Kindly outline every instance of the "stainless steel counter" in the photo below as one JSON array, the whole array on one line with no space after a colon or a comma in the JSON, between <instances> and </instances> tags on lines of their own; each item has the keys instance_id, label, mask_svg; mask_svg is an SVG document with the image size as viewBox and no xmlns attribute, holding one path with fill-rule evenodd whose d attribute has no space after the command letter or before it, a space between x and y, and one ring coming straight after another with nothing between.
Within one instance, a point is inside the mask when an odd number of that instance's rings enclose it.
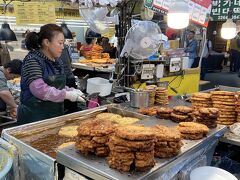
<instances>
[{"instance_id":1,"label":"stainless steel counter","mask_svg":"<svg viewBox=\"0 0 240 180\"><path fill-rule=\"evenodd\" d=\"M222 142L223 142L234 145L239 146L240 146L240 136L238 136L232 133L228 130L220 140Z\"/></svg>"}]
</instances>

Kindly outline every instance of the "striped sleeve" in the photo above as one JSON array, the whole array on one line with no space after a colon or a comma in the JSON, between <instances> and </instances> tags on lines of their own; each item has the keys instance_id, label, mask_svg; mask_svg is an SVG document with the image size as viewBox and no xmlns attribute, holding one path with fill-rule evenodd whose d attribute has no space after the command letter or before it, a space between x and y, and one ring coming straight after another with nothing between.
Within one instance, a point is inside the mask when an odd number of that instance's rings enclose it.
<instances>
[{"instance_id":1,"label":"striped sleeve","mask_svg":"<svg viewBox=\"0 0 240 180\"><path fill-rule=\"evenodd\" d=\"M25 80L26 78L26 82L28 86L32 83L31 82L37 79L43 78L42 77L42 70L38 62L34 59L28 59L30 60L26 60L28 61L24 63L22 70L22 76Z\"/></svg>"}]
</instances>

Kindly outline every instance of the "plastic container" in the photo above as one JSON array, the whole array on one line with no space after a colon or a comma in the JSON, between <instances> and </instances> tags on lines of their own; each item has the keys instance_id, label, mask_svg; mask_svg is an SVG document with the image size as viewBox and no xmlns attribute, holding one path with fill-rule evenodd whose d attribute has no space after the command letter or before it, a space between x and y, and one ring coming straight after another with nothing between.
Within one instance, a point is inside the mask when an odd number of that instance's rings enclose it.
<instances>
[{"instance_id":1,"label":"plastic container","mask_svg":"<svg viewBox=\"0 0 240 180\"><path fill-rule=\"evenodd\" d=\"M202 166L204 167L200 167L193 170L190 175L190 180L237 180L237 178L230 173L222 169L214 167L206 166Z\"/></svg>"},{"instance_id":2,"label":"plastic container","mask_svg":"<svg viewBox=\"0 0 240 180\"><path fill-rule=\"evenodd\" d=\"M144 107L148 107L149 105L149 93L145 91L131 91L130 94L130 106L132 107L139 108Z\"/></svg>"},{"instance_id":3,"label":"plastic container","mask_svg":"<svg viewBox=\"0 0 240 180\"><path fill-rule=\"evenodd\" d=\"M89 94L96 93L100 93L100 96L107 96L111 94L112 87L112 83L109 82L109 80L98 77L94 78L89 78L87 81L87 93Z\"/></svg>"},{"instance_id":4,"label":"plastic container","mask_svg":"<svg viewBox=\"0 0 240 180\"><path fill-rule=\"evenodd\" d=\"M6 179L8 174L12 167L13 163L13 159L8 152L4 149L0 147L0 178L1 180L5 180Z\"/></svg>"}]
</instances>

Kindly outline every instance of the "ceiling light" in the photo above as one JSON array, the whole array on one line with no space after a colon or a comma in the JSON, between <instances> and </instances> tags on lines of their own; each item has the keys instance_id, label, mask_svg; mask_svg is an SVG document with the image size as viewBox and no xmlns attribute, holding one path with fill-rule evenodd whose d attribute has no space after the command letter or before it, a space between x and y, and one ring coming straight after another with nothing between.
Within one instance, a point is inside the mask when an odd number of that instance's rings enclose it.
<instances>
[{"instance_id":1,"label":"ceiling light","mask_svg":"<svg viewBox=\"0 0 240 180\"><path fill-rule=\"evenodd\" d=\"M175 0L171 5L168 12L167 17L167 21L168 27L172 28L173 29L182 29L188 26L189 24L189 15L190 17L188 10L188 4L184 1L179 0Z\"/></svg>"},{"instance_id":2,"label":"ceiling light","mask_svg":"<svg viewBox=\"0 0 240 180\"><path fill-rule=\"evenodd\" d=\"M3 41L17 41L16 35L15 34L10 28L9 24L6 22L5 21L2 25L1 29L0 30L0 40Z\"/></svg>"},{"instance_id":3,"label":"ceiling light","mask_svg":"<svg viewBox=\"0 0 240 180\"><path fill-rule=\"evenodd\" d=\"M2 25L1 29L0 30L0 40L3 41L17 41L16 35L15 34L10 28L9 24L5 21ZM6 14L7 6L13 1L10 1L7 5L6 0L2 1L4 2L4 6L3 11L4 16L6 19Z\"/></svg>"},{"instance_id":4,"label":"ceiling light","mask_svg":"<svg viewBox=\"0 0 240 180\"><path fill-rule=\"evenodd\" d=\"M226 19L228 20L224 23L223 24L221 30L221 37L225 39L232 39L236 36L237 32L237 28L236 24L231 20L233 19Z\"/></svg>"},{"instance_id":5,"label":"ceiling light","mask_svg":"<svg viewBox=\"0 0 240 180\"><path fill-rule=\"evenodd\" d=\"M233 39L237 34L237 25L233 22L232 17L233 11L232 7L228 12L228 18L226 22L222 24L221 33L221 37L224 39Z\"/></svg>"}]
</instances>

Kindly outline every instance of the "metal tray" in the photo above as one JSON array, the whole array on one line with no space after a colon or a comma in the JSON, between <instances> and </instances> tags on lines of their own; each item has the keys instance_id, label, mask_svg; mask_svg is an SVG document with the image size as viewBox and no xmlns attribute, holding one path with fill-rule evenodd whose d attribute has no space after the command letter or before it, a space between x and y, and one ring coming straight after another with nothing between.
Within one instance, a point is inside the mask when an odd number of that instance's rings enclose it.
<instances>
[{"instance_id":1,"label":"metal tray","mask_svg":"<svg viewBox=\"0 0 240 180\"><path fill-rule=\"evenodd\" d=\"M219 137L223 135L226 130L226 126L218 125L217 128L210 130L206 138L199 140L192 141L188 140L183 140L184 145L181 149L181 153L176 156L172 158L161 159L157 158L156 165L150 171L141 173L141 172L122 173L116 170L109 168L106 162L105 158L102 158L94 156L84 156L77 152L76 151L74 146L70 146L62 149L57 152L57 162L65 166L91 178L96 179L111 179L118 180L116 179L123 180L121 179L128 180L137 180L150 178L153 179L157 178L176 164L182 161L204 147L206 147L214 141L218 140ZM139 122L147 126L152 126L158 124L164 125L170 127L176 126L177 124L169 120L162 120L154 118L149 118Z\"/></svg>"}]
</instances>

